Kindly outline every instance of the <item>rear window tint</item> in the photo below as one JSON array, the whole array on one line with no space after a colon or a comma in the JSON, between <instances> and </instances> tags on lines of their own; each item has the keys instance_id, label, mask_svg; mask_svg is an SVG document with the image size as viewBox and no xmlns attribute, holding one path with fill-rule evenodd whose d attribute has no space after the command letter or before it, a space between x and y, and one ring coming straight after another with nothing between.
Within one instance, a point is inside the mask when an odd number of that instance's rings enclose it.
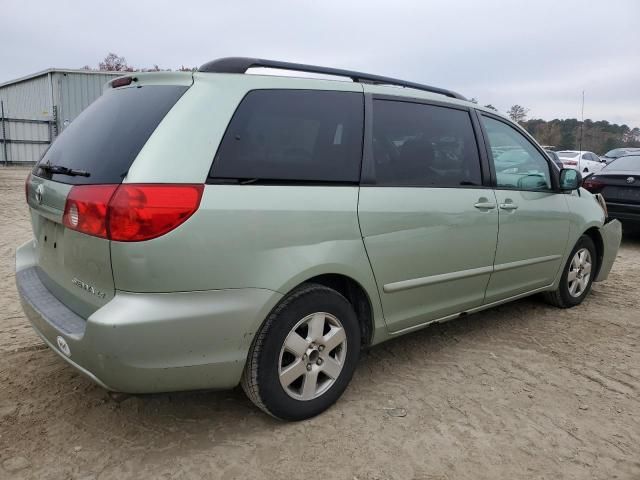
<instances>
[{"instance_id":1,"label":"rear window tint","mask_svg":"<svg viewBox=\"0 0 640 480\"><path fill-rule=\"evenodd\" d=\"M401 186L453 187L468 185L481 185L482 181L479 154L470 116L467 111L438 106L399 101L375 100L373 108L373 155L376 185Z\"/></svg>"},{"instance_id":2,"label":"rear window tint","mask_svg":"<svg viewBox=\"0 0 640 480\"><path fill-rule=\"evenodd\" d=\"M640 156L625 156L619 158L607 165L603 171L620 170L632 171L640 173Z\"/></svg>"},{"instance_id":3,"label":"rear window tint","mask_svg":"<svg viewBox=\"0 0 640 480\"><path fill-rule=\"evenodd\" d=\"M143 146L160 122L188 87L184 86L158 86L154 85L110 90L100 97L68 125L47 151L39 163L45 163L90 172L90 177L49 174L36 167L33 173L59 182L73 184L97 184L120 183Z\"/></svg>"},{"instance_id":4,"label":"rear window tint","mask_svg":"<svg viewBox=\"0 0 640 480\"><path fill-rule=\"evenodd\" d=\"M238 107L228 127L214 160L210 176L217 179L250 180L348 182L358 182L360 173L363 125L363 97L361 93L305 90L256 90L248 93Z\"/></svg>"}]
</instances>

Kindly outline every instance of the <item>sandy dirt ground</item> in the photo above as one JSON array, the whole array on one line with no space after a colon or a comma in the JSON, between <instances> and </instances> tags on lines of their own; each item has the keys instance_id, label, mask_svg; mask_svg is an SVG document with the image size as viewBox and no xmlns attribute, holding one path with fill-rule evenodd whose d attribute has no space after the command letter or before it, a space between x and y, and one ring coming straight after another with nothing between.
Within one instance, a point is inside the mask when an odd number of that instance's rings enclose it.
<instances>
[{"instance_id":1,"label":"sandy dirt ground","mask_svg":"<svg viewBox=\"0 0 640 480\"><path fill-rule=\"evenodd\" d=\"M640 236L626 236L610 279L597 285L581 307L562 311L531 298L406 336L374 348L362 356L354 380L340 401L326 413L310 421L286 424L270 418L254 408L239 389L232 391L113 397L81 376L47 348L31 330L20 308L14 282L14 248L31 237L23 187L26 169L0 168L0 478L5 479L175 479L223 478L228 479L504 479L523 478L546 479L640 479Z\"/></svg>"}]
</instances>

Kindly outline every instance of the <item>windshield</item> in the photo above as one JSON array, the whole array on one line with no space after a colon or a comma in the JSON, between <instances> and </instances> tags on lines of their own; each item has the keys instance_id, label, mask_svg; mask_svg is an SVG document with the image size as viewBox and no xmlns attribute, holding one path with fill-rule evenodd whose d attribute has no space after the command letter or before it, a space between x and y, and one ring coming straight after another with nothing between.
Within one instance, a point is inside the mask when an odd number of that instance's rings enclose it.
<instances>
[{"instance_id":1,"label":"windshield","mask_svg":"<svg viewBox=\"0 0 640 480\"><path fill-rule=\"evenodd\" d=\"M557 153L560 158L571 158L576 157L578 156L578 152L568 151L562 151Z\"/></svg>"},{"instance_id":2,"label":"windshield","mask_svg":"<svg viewBox=\"0 0 640 480\"><path fill-rule=\"evenodd\" d=\"M82 112L59 136L44 155L39 164L49 164L52 168L45 169L35 166L34 174L59 182L73 184L108 184L121 183L138 154L160 122L188 87L182 86L161 86L153 85L109 90ZM88 176L80 175L72 176L61 173L70 169L85 172Z\"/></svg>"},{"instance_id":3,"label":"windshield","mask_svg":"<svg viewBox=\"0 0 640 480\"><path fill-rule=\"evenodd\" d=\"M624 154L625 152L625 150L621 149L614 149L609 151L603 156L611 158L616 158Z\"/></svg>"},{"instance_id":4,"label":"windshield","mask_svg":"<svg viewBox=\"0 0 640 480\"><path fill-rule=\"evenodd\" d=\"M635 155L629 156L620 157L615 160L608 165L602 170L615 170L634 171L640 173L640 155Z\"/></svg>"}]
</instances>

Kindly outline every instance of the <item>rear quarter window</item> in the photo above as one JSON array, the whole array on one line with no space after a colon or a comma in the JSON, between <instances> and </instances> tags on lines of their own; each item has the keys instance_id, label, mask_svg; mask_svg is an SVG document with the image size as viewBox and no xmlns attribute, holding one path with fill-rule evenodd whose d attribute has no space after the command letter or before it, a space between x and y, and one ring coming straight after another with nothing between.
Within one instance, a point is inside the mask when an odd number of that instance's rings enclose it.
<instances>
[{"instance_id":1,"label":"rear quarter window","mask_svg":"<svg viewBox=\"0 0 640 480\"><path fill-rule=\"evenodd\" d=\"M38 164L45 163L90 172L89 177L63 175L46 173L36 165L34 174L63 183L76 184L108 184L121 183L139 152L163 118L187 89L187 86L157 85L113 89L106 92L87 108L68 126L52 144Z\"/></svg>"},{"instance_id":2,"label":"rear quarter window","mask_svg":"<svg viewBox=\"0 0 640 480\"><path fill-rule=\"evenodd\" d=\"M246 180L332 182L358 183L359 179L362 151L363 119L363 95L355 92L346 92L303 90L255 90L248 93L237 108L224 136L214 160L209 176L215 179L242 181Z\"/></svg>"}]
</instances>

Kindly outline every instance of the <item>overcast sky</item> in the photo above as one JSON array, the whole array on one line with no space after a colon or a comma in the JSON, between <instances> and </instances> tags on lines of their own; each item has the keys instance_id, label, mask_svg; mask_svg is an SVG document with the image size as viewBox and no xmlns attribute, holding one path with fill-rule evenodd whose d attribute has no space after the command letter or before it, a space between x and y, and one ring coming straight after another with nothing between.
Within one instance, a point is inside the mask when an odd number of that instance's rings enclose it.
<instances>
[{"instance_id":1,"label":"overcast sky","mask_svg":"<svg viewBox=\"0 0 640 480\"><path fill-rule=\"evenodd\" d=\"M196 66L215 58L229 56L251 56L353 69L449 88L504 111L516 102L530 109L529 118L580 118L581 91L585 89L585 117L640 127L640 0L564 0L394 1L302 0L160 1L140 0L130 1L0 0L0 82L52 67L79 68L87 64L94 66L111 51L125 57L131 66L148 67L157 64L164 68Z\"/></svg>"}]
</instances>

